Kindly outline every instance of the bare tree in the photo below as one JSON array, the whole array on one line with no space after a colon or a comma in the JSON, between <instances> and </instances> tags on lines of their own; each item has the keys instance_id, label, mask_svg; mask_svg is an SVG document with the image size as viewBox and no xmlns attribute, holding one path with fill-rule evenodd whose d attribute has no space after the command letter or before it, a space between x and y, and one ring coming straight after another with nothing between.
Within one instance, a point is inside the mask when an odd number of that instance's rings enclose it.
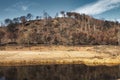
<instances>
[{"instance_id":1,"label":"bare tree","mask_svg":"<svg viewBox=\"0 0 120 80\"><path fill-rule=\"evenodd\" d=\"M34 16L30 13L28 13L26 18L29 20L32 20L30 19Z\"/></svg>"},{"instance_id":2,"label":"bare tree","mask_svg":"<svg viewBox=\"0 0 120 80\"><path fill-rule=\"evenodd\" d=\"M49 16L47 12L45 11L43 11L43 15L44 19L48 19Z\"/></svg>"},{"instance_id":3,"label":"bare tree","mask_svg":"<svg viewBox=\"0 0 120 80\"><path fill-rule=\"evenodd\" d=\"M4 20L5 24L8 25L12 23L12 20L8 18Z\"/></svg>"},{"instance_id":4,"label":"bare tree","mask_svg":"<svg viewBox=\"0 0 120 80\"><path fill-rule=\"evenodd\" d=\"M59 15L60 14L56 13L55 17L56 19Z\"/></svg>"},{"instance_id":5,"label":"bare tree","mask_svg":"<svg viewBox=\"0 0 120 80\"><path fill-rule=\"evenodd\" d=\"M24 23L27 21L25 16L21 16L20 19L21 22Z\"/></svg>"},{"instance_id":6,"label":"bare tree","mask_svg":"<svg viewBox=\"0 0 120 80\"><path fill-rule=\"evenodd\" d=\"M15 18L13 19L13 23L19 23L20 19L18 16L17 18Z\"/></svg>"},{"instance_id":7,"label":"bare tree","mask_svg":"<svg viewBox=\"0 0 120 80\"><path fill-rule=\"evenodd\" d=\"M36 20L37 20L41 19L41 16L36 16Z\"/></svg>"},{"instance_id":8,"label":"bare tree","mask_svg":"<svg viewBox=\"0 0 120 80\"><path fill-rule=\"evenodd\" d=\"M36 16L36 20L40 19L39 18L39 16Z\"/></svg>"},{"instance_id":9,"label":"bare tree","mask_svg":"<svg viewBox=\"0 0 120 80\"><path fill-rule=\"evenodd\" d=\"M67 12L66 14L70 19L72 15L72 13L71 12Z\"/></svg>"},{"instance_id":10,"label":"bare tree","mask_svg":"<svg viewBox=\"0 0 120 80\"><path fill-rule=\"evenodd\" d=\"M60 12L63 17L65 17L65 11L62 11Z\"/></svg>"},{"instance_id":11,"label":"bare tree","mask_svg":"<svg viewBox=\"0 0 120 80\"><path fill-rule=\"evenodd\" d=\"M0 43L1 45L1 41L5 34L6 33L0 30Z\"/></svg>"},{"instance_id":12,"label":"bare tree","mask_svg":"<svg viewBox=\"0 0 120 80\"><path fill-rule=\"evenodd\" d=\"M7 32L9 33L8 37L10 38L12 42L15 42L17 38L17 34L18 30L17 28L17 24L12 23L8 25L7 28Z\"/></svg>"},{"instance_id":13,"label":"bare tree","mask_svg":"<svg viewBox=\"0 0 120 80\"><path fill-rule=\"evenodd\" d=\"M4 27L5 26L3 22L1 22L1 26L0 27Z\"/></svg>"},{"instance_id":14,"label":"bare tree","mask_svg":"<svg viewBox=\"0 0 120 80\"><path fill-rule=\"evenodd\" d=\"M120 47L120 27L117 34L118 40L118 44Z\"/></svg>"}]
</instances>

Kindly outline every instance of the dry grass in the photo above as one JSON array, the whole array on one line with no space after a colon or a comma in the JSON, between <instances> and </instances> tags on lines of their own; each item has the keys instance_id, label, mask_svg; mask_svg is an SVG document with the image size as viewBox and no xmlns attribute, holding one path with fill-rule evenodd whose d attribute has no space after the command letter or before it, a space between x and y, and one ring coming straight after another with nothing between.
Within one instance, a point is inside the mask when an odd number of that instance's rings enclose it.
<instances>
[{"instance_id":1,"label":"dry grass","mask_svg":"<svg viewBox=\"0 0 120 80\"><path fill-rule=\"evenodd\" d=\"M120 64L120 47L118 46L33 46L29 48L30 47L13 46L8 46L3 48L5 49L1 51L0 52L0 66L11 66L28 65L34 65L57 64L79 64L94 65L92 66L99 65L107 65L109 66L116 65Z\"/></svg>"},{"instance_id":2,"label":"dry grass","mask_svg":"<svg viewBox=\"0 0 120 80\"><path fill-rule=\"evenodd\" d=\"M1 50L6 51L77 51L82 50L90 48L88 47L84 48L83 46L43 46L39 45L41 46L33 46L29 47L17 46L10 46L0 47Z\"/></svg>"}]
</instances>

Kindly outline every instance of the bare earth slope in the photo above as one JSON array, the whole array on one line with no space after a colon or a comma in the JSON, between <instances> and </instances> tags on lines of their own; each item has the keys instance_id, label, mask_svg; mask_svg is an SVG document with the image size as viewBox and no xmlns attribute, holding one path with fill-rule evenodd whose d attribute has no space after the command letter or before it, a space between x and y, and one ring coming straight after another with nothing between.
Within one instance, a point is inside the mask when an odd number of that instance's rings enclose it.
<instances>
[{"instance_id":1,"label":"bare earth slope","mask_svg":"<svg viewBox=\"0 0 120 80\"><path fill-rule=\"evenodd\" d=\"M115 65L119 65L120 63L120 47L112 46L84 46L80 47L80 46L73 47L57 46L53 46L49 47L45 46L38 46L36 47L31 47L30 50L28 48L20 49L19 49L15 47L11 49L10 48L6 48L6 50L2 51L0 51L0 66L16 66L33 65L39 65L56 64L83 64L92 66L103 65L110 66Z\"/></svg>"}]
</instances>

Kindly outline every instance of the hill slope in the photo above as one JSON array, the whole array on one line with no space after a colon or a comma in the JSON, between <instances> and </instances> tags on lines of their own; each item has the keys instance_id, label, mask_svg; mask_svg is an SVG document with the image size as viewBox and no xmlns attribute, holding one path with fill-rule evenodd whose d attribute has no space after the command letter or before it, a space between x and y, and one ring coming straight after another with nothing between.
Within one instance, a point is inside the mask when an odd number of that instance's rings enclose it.
<instances>
[{"instance_id":1,"label":"hill slope","mask_svg":"<svg viewBox=\"0 0 120 80\"><path fill-rule=\"evenodd\" d=\"M63 45L96 45L94 44L101 45L106 45L110 44L112 45L116 45L118 44L120 40L119 39L119 31L120 25L118 22L114 22L99 20L93 18L87 15L81 14L82 15L75 13L68 13L66 17L56 18L47 18L43 19L26 21L21 23L12 23L8 25L8 26L3 29L3 28L0 29L0 33L2 37L0 37L1 41L1 43L6 43L13 42L21 44L46 44Z\"/></svg>"}]
</instances>

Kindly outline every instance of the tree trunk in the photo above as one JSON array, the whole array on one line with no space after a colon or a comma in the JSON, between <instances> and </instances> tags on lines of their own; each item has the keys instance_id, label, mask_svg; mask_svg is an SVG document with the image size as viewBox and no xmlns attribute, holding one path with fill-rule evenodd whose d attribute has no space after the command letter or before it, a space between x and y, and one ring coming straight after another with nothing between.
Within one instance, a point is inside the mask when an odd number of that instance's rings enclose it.
<instances>
[{"instance_id":1,"label":"tree trunk","mask_svg":"<svg viewBox=\"0 0 120 80\"><path fill-rule=\"evenodd\" d=\"M118 44L120 47L120 30L119 28L117 36L118 38Z\"/></svg>"}]
</instances>

